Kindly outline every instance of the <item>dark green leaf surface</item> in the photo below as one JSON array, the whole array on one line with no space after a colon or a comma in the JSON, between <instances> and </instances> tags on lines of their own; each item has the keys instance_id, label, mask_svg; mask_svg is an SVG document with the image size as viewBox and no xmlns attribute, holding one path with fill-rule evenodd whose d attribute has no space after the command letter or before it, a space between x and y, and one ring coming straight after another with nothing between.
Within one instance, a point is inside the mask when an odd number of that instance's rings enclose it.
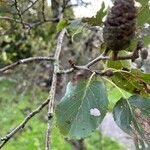
<instances>
[{"instance_id":1,"label":"dark green leaf surface","mask_svg":"<svg viewBox=\"0 0 150 150\"><path fill-rule=\"evenodd\" d=\"M150 17L149 13L150 15L150 10L148 5L148 1L150 0L138 0L142 6L139 11L137 20L138 22L138 27L144 26L142 25L145 23L150 23Z\"/></svg>"},{"instance_id":2,"label":"dark green leaf surface","mask_svg":"<svg viewBox=\"0 0 150 150\"><path fill-rule=\"evenodd\" d=\"M133 133L132 132L132 130L130 126L132 118L131 114L130 109L128 106L128 104L126 100L126 99L121 98L116 104L113 110L114 119L118 126L124 131L129 134Z\"/></svg>"},{"instance_id":3,"label":"dark green leaf surface","mask_svg":"<svg viewBox=\"0 0 150 150\"><path fill-rule=\"evenodd\" d=\"M105 115L107 111L108 104L108 100L106 90L104 85L102 81L94 80L88 81L90 80L85 80L77 83L78 84L71 82L68 83L65 96L62 98L61 102L57 105L56 110L56 116L57 124L62 134L66 135L67 136L72 139L78 139L83 138L87 136L98 127ZM100 114L95 116L90 113L91 109L95 109L94 108L101 113Z\"/></svg>"},{"instance_id":4,"label":"dark green leaf surface","mask_svg":"<svg viewBox=\"0 0 150 150\"><path fill-rule=\"evenodd\" d=\"M116 104L113 110L113 113L114 119L118 126L125 132L133 137L135 141L136 147L138 149L149 150L150 148L150 99L142 97L142 96L135 95L133 96L132 96L128 99L121 98Z\"/></svg>"}]
</instances>

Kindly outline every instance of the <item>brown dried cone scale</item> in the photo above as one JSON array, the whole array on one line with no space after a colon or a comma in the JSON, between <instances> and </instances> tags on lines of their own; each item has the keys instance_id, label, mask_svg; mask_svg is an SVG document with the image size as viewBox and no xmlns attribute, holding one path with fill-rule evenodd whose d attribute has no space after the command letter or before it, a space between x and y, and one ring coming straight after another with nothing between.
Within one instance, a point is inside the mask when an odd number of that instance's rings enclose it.
<instances>
[{"instance_id":1,"label":"brown dried cone scale","mask_svg":"<svg viewBox=\"0 0 150 150\"><path fill-rule=\"evenodd\" d=\"M131 41L135 35L136 25L137 9L136 9L134 0L115 0L114 2L114 6L113 6L108 14L106 19L104 23L103 36L105 42L107 46L107 51L110 50L114 51L113 52L113 59L117 59L117 57L118 51L126 49L128 47L129 47Z\"/></svg>"}]
</instances>

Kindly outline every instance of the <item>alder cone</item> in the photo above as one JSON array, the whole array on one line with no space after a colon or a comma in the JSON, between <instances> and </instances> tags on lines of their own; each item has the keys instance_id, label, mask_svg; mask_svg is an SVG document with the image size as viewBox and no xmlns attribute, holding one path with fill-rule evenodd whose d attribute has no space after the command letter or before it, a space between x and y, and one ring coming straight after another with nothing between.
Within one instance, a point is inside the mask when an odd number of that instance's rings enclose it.
<instances>
[{"instance_id":1,"label":"alder cone","mask_svg":"<svg viewBox=\"0 0 150 150\"><path fill-rule=\"evenodd\" d=\"M137 9L136 9L134 0L115 0L114 5L111 9L107 16L106 20L104 23L103 36L104 40L107 45L107 47L113 51L118 53L118 51L125 49L130 45L131 39L135 36L136 24Z\"/></svg>"}]
</instances>

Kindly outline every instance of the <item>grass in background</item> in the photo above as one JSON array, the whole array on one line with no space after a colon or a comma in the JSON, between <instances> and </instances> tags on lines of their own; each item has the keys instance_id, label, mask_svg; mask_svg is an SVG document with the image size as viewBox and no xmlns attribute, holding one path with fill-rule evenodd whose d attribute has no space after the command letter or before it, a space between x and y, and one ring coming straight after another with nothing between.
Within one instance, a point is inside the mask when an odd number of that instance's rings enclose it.
<instances>
[{"instance_id":1,"label":"grass in background","mask_svg":"<svg viewBox=\"0 0 150 150\"><path fill-rule=\"evenodd\" d=\"M27 91L23 95L19 90L19 93L17 89L18 85L17 81L9 79L4 78L0 78L0 120L1 118L0 125L0 137L2 137L7 133L9 132L15 127L23 120L25 116L39 105L40 105L42 100L46 98L48 93L44 92L40 89L37 87L35 91L36 98L33 98L32 89L31 89ZM45 134L47 126L46 118L47 112L45 108L42 112L35 117L31 119L24 129L18 133L4 146L3 150L43 150L45 149L44 144L45 146ZM122 146L120 146L117 142L112 139L108 137L104 136L98 132L95 132L85 140L88 150L124 150ZM63 136L60 133L56 126L54 124L52 132L52 150L72 150L71 145L67 143Z\"/></svg>"}]
</instances>

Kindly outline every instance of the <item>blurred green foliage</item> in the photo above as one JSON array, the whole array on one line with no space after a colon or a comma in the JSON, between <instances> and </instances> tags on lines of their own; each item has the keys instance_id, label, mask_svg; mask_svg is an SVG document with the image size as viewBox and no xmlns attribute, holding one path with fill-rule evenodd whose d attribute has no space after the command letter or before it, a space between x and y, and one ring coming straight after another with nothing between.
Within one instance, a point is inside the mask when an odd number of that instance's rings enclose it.
<instances>
[{"instance_id":1,"label":"blurred green foliage","mask_svg":"<svg viewBox=\"0 0 150 150\"><path fill-rule=\"evenodd\" d=\"M18 24L16 23L17 22L4 20L0 22L0 31L1 36L0 41L0 66L5 66L3 65L9 64L20 59L26 58L29 57L36 55L42 56L43 55L45 56L50 55L51 51L54 46L54 37L55 37L54 33L56 33L56 30L55 25L54 27L52 23L46 23L36 27L32 30L29 30L27 27L26 29L22 27L22 24ZM32 4L24 0L20 1L19 1L18 5L21 9L23 13L25 22L30 22L28 23L33 24L41 21L42 20L41 7L41 2L35 3L35 4L29 11L25 11L29 4L31 5ZM2 7L5 11L0 11L0 15L1 16L7 16L11 18L17 19L21 20L20 19L17 14L18 13L13 10L17 10L14 7L14 2L12 1L7 1L7 0L0 4L0 10L1 10ZM48 18L49 17L51 16L50 9L51 8L46 5L45 6L45 14Z\"/></svg>"},{"instance_id":2,"label":"blurred green foliage","mask_svg":"<svg viewBox=\"0 0 150 150\"><path fill-rule=\"evenodd\" d=\"M122 146L116 143L117 142L113 139L111 139L106 136L105 136L98 131L95 131L95 132L91 134L91 136L85 139L85 143L87 144L87 149L90 150L124 150L126 149Z\"/></svg>"},{"instance_id":3,"label":"blurred green foliage","mask_svg":"<svg viewBox=\"0 0 150 150\"><path fill-rule=\"evenodd\" d=\"M9 132L21 122L27 114L29 114L36 106L40 104L42 99L46 98L47 94L47 93L42 91L38 88L36 89L36 93L35 93L39 100L35 101L30 90L23 96L20 96L23 94L19 94L17 90L18 85L18 81L7 78L2 78L1 76L0 81L0 106L1 104L0 113L0 119L1 117L0 126L1 131L0 133L0 137L2 137L7 133ZM14 136L14 138L9 141L3 149L4 150L14 150L18 149L23 150L43 150L44 148L45 141L46 125L47 124L46 120L47 112L45 108L44 110L35 117L31 119L24 129ZM97 150L95 149L108 150L116 149L119 150L124 150L124 148L118 144L117 143L117 142L112 139L108 137L104 136L97 131L98 132L95 132L89 137L85 140L85 143L88 149L89 150ZM71 145L67 143L63 136L60 133L58 129L55 125L55 120L54 122L52 132L52 150L72 150ZM15 88L16 90L13 89Z\"/></svg>"},{"instance_id":4,"label":"blurred green foliage","mask_svg":"<svg viewBox=\"0 0 150 150\"><path fill-rule=\"evenodd\" d=\"M54 24L49 22L39 26L30 31L23 29L21 24L17 24L13 22L1 21L0 24L1 37L0 40L0 67L11 63L20 59L37 55L40 56L49 56L53 50L56 43L55 39L57 32L67 25L71 27L73 32L73 25L75 29L74 35L81 31L77 29L82 20L77 20L69 22L65 22L65 20L61 20L58 24ZM0 137L2 137L12 130L17 125L23 120L25 116L40 104L42 100L47 97L47 92L43 92L43 91L40 87L36 87L34 95L31 87L24 92L22 90L20 91L19 83L17 79L8 78L4 78L0 77ZM29 122L24 130L17 134L15 136L4 148L3 150L17 150L15 149L24 150L43 150L45 141L45 134L47 121L46 120L47 113L46 108L38 115ZM88 150L94 150L98 149L105 150L122 150L124 149L113 140L100 134L99 132L95 132L89 137L85 140ZM71 146L66 142L64 138L59 132L57 128L54 123L52 135L52 150L71 150ZM138 23L138 29L142 29L144 23L149 23L150 18L149 15L148 0L144 0L142 1L138 1L142 3L142 7L139 12ZM13 2L12 0L4 0L4 3L0 3L0 15L5 16L16 17L14 18L19 19L18 15L16 15L16 9L12 6ZM42 18L42 14L40 12L41 4L37 3L32 9L32 11L27 11L24 16L24 19L28 22L34 23L37 22ZM110 102L109 111L111 111L115 103L121 98L123 92L127 97L131 95L130 94L121 90L122 92L121 94L118 89L108 86L108 97ZM98 11L96 17L88 18L84 18L83 22L89 23L91 25L102 25L102 19L106 13L103 11L103 6L102 9ZM111 68L120 69L125 66L125 67L130 68L129 64L121 61L117 63L106 64ZM71 8L65 11L64 16L66 20L72 19L74 16ZM46 17L50 19L52 15L51 8L46 5L45 10ZM19 3L20 7L24 9L26 8L28 2L25 0L20 0ZM72 53L80 55L80 54L77 50L79 46L73 47L71 44ZM144 39L146 45L150 43L150 33ZM81 42L82 40L79 34L78 38L78 45L82 46ZM86 38L86 34L83 36ZM75 52L72 50L76 50ZM43 71L42 74L44 76Z\"/></svg>"}]
</instances>

